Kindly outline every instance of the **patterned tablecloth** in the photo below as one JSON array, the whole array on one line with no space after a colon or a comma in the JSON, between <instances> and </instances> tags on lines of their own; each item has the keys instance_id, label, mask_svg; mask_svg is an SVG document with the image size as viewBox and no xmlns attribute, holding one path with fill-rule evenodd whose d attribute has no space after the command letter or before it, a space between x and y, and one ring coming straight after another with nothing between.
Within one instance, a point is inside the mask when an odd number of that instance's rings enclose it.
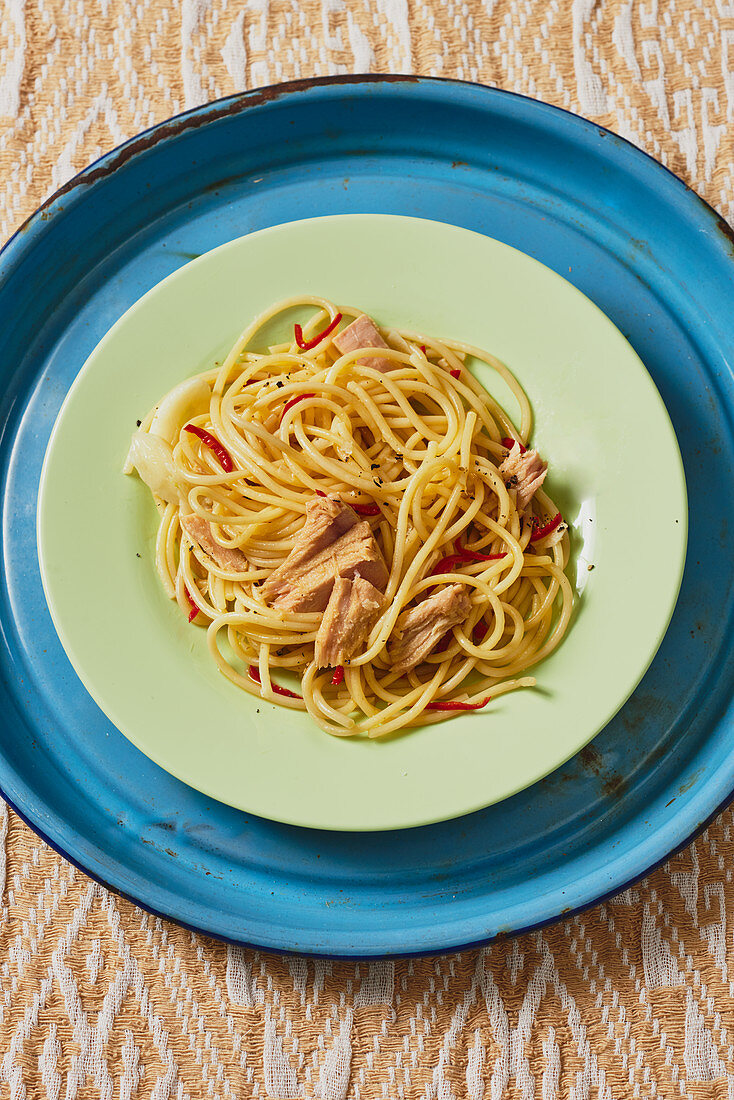
<instances>
[{"instance_id":1,"label":"patterned tablecloth","mask_svg":"<svg viewBox=\"0 0 734 1100\"><path fill-rule=\"evenodd\" d=\"M637 887L575 919L476 951L415 961L350 963L277 957L223 946L153 918L95 885L43 844L9 811L0 818L4 888L0 932L0 1096L17 1098L320 1097L397 1097L573 1100L654 1097L734 1098L734 987L727 967L733 964L732 812L728 810L700 839ZM45 196L100 153L168 115L234 91L296 77L352 72L412 72L459 77L501 86L566 107L614 129L670 166L731 220L734 215L734 4L727 0L274 0L3 0L0 44L0 234L4 239Z\"/></svg>"}]
</instances>

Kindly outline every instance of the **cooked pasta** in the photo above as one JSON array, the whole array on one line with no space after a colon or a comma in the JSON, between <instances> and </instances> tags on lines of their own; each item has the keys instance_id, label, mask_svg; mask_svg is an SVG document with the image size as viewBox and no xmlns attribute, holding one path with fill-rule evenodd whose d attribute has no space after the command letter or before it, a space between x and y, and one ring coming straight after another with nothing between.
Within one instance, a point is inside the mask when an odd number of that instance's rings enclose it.
<instances>
[{"instance_id":1,"label":"cooked pasta","mask_svg":"<svg viewBox=\"0 0 734 1100\"><path fill-rule=\"evenodd\" d=\"M362 312L307 295L279 302L248 325L224 361L175 387L148 415L135 433L125 472L136 470L151 489L160 513L155 562L165 590L192 623L206 629L209 654L227 679L249 693L285 707L305 710L322 729L336 736L378 737L482 707L504 693L536 684L526 671L556 649L570 623L574 597L566 572L569 536L555 505L541 487L547 467L527 444L533 422L528 398L508 368L487 352L464 343L407 330L381 330ZM520 408L519 429L479 382L470 365L482 361L504 378ZM263 349L263 329L295 315L311 317L288 341Z\"/></svg>"}]
</instances>

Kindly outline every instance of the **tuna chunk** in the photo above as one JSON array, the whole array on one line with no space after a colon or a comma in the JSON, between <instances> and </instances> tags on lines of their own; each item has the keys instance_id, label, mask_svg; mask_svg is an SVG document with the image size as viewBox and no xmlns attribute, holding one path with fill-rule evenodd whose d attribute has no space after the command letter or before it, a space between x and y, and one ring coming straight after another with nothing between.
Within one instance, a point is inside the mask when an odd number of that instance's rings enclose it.
<instances>
[{"instance_id":1,"label":"tuna chunk","mask_svg":"<svg viewBox=\"0 0 734 1100\"><path fill-rule=\"evenodd\" d=\"M304 525L298 535L293 548L283 563L279 566L265 583L263 593L269 602L274 598L281 576L287 577L297 571L358 524L359 520L354 510L337 499L318 496L312 500L307 509Z\"/></svg>"},{"instance_id":2,"label":"tuna chunk","mask_svg":"<svg viewBox=\"0 0 734 1100\"><path fill-rule=\"evenodd\" d=\"M416 606L401 613L396 623L395 630L396 641L392 649L393 671L403 673L415 667L430 653L450 628L466 620L472 607L464 585L454 584L449 586L442 586L440 590Z\"/></svg>"},{"instance_id":3,"label":"tuna chunk","mask_svg":"<svg viewBox=\"0 0 734 1100\"><path fill-rule=\"evenodd\" d=\"M224 547L219 544L213 536L210 523L196 514L181 516L180 522L184 532L194 542L210 557L221 570L229 572L246 572L250 567L249 562L241 549Z\"/></svg>"},{"instance_id":4,"label":"tuna chunk","mask_svg":"<svg viewBox=\"0 0 734 1100\"><path fill-rule=\"evenodd\" d=\"M333 338L333 344L341 354L346 354L361 348L387 348L388 346L371 318L363 313L342 331ZM360 364L374 367L378 371L385 372L394 368L395 364L386 358L366 356L356 360Z\"/></svg>"},{"instance_id":5,"label":"tuna chunk","mask_svg":"<svg viewBox=\"0 0 734 1100\"><path fill-rule=\"evenodd\" d=\"M329 498L317 498L309 507L305 523L290 554L262 586L263 597L269 603L284 610L310 612L325 611L337 576L352 578L358 574L382 591L388 580L387 567L367 521L359 521L351 508Z\"/></svg>"},{"instance_id":6,"label":"tuna chunk","mask_svg":"<svg viewBox=\"0 0 734 1100\"><path fill-rule=\"evenodd\" d=\"M516 490L516 502L518 511L522 512L530 502L536 491L540 488L547 474L547 466L541 459L537 451L533 449L522 453L519 444L515 442L506 458L499 467L499 472L503 477L508 488Z\"/></svg>"},{"instance_id":7,"label":"tuna chunk","mask_svg":"<svg viewBox=\"0 0 734 1100\"><path fill-rule=\"evenodd\" d=\"M319 668L341 665L355 656L374 625L384 604L384 594L357 573L353 579L337 577L315 640L315 658Z\"/></svg>"}]
</instances>

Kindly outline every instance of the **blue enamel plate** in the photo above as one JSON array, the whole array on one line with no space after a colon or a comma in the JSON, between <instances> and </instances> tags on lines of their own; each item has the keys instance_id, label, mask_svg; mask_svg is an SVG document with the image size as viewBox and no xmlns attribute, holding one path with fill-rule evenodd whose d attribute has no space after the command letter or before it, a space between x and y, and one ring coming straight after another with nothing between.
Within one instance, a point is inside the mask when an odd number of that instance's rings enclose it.
<instances>
[{"instance_id":1,"label":"blue enamel plate","mask_svg":"<svg viewBox=\"0 0 734 1100\"><path fill-rule=\"evenodd\" d=\"M484 87L429 79L349 77L286 85L233 97L164 123L108 155L74 179L29 220L0 254L0 322L4 338L1 454L4 508L4 569L0 612L0 787L12 806L56 848L94 877L151 910L218 937L280 950L362 956L444 950L539 925L624 887L688 841L734 792L731 696L733 463L734 241L728 226L691 191L648 156L604 130L552 107ZM56 636L41 588L35 522L40 469L57 412L82 365L105 333L145 292L194 257L259 228L343 212L401 214L461 226L506 242L555 270L582 290L616 324L646 365L669 411L683 457L689 500L689 544L680 597L664 642L636 692L590 747L539 783L488 809L444 823L385 833L324 832L269 821L221 804L176 780L140 753L104 716L77 678ZM657 462L642 432L630 441L644 467ZM640 609L621 584L632 636ZM98 644L115 647L115 623L109 622ZM661 530L660 561L675 550ZM639 511L638 486L627 488ZM661 464L661 484L673 474Z\"/></svg>"}]
</instances>

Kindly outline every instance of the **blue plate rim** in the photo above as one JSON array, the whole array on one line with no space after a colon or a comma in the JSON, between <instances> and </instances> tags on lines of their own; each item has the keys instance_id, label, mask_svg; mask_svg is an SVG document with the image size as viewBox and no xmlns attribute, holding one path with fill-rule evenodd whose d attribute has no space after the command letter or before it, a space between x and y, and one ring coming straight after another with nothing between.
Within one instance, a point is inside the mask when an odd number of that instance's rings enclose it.
<instances>
[{"instance_id":1,"label":"blue plate rim","mask_svg":"<svg viewBox=\"0 0 734 1100\"><path fill-rule=\"evenodd\" d=\"M492 98L530 103L541 114L563 118L587 132L595 131L624 147L627 155L657 170L664 169L671 186L688 200L697 199L695 221L725 237L734 255L734 230L713 207L669 168L631 142L608 128L565 109L518 93L473 82L443 77L427 77L410 74L346 74L337 76L300 79L233 94L189 109L146 129L98 158L75 175L41 204L15 231L0 250L0 263L13 260L18 238L30 242L54 213L56 204L67 196L80 197L82 187L104 178L136 154L190 128L276 100L291 93L305 92L320 87L394 83L399 84L451 85L482 91ZM583 902L537 922L489 937L422 950L388 953L391 958L409 958L477 948L496 939L528 933L583 912L624 891L663 865L697 838L734 798L734 788L694 828L682 841L624 882ZM0 794L17 815L52 849L100 885L144 910L189 930L224 942L286 955L295 954L356 960L374 958L374 953L338 954L321 950L261 945L248 940L231 938L159 910L116 886L72 856L52 839L41 826L33 822L0 785Z\"/></svg>"}]
</instances>

